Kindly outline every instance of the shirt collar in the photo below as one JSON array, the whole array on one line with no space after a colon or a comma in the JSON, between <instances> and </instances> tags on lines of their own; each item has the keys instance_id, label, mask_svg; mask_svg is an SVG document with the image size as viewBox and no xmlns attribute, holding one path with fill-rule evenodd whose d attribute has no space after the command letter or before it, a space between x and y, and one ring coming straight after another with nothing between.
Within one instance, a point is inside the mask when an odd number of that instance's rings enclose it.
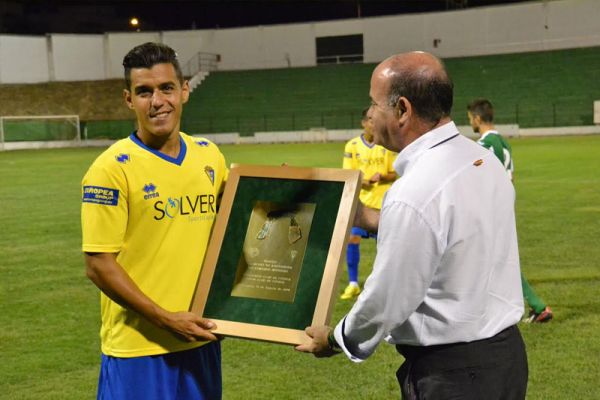
<instances>
[{"instance_id":1,"label":"shirt collar","mask_svg":"<svg viewBox=\"0 0 600 400\"><path fill-rule=\"evenodd\" d=\"M414 162L427 150L457 135L459 132L454 122L451 121L424 134L404 148L398 155L393 165L395 171L401 176L405 173Z\"/></svg>"},{"instance_id":2,"label":"shirt collar","mask_svg":"<svg viewBox=\"0 0 600 400\"><path fill-rule=\"evenodd\" d=\"M146 145L142 141L138 136L136 130L130 135L130 139L139 146L144 149L162 159L168 162L172 163L176 165L181 166L184 159L187 151L187 147L183 137L179 133L180 147L179 156L175 158L168 155Z\"/></svg>"},{"instance_id":3,"label":"shirt collar","mask_svg":"<svg viewBox=\"0 0 600 400\"><path fill-rule=\"evenodd\" d=\"M360 137L364 145L368 147L369 148L374 148L372 147L376 144L373 142L371 143L367 142L367 141L364 136L364 132Z\"/></svg>"},{"instance_id":4,"label":"shirt collar","mask_svg":"<svg viewBox=\"0 0 600 400\"><path fill-rule=\"evenodd\" d=\"M481 136L479 140L482 140L487 136L491 134L499 135L498 131L494 130L489 130L485 132L481 135Z\"/></svg>"}]
</instances>

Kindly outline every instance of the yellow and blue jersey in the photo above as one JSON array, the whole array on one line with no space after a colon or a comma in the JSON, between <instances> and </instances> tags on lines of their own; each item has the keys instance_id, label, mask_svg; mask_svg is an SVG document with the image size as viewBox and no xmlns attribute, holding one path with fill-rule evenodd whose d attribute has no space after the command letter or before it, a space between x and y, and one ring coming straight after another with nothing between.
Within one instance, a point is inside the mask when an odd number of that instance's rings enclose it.
<instances>
[{"instance_id":1,"label":"yellow and blue jersey","mask_svg":"<svg viewBox=\"0 0 600 400\"><path fill-rule=\"evenodd\" d=\"M82 225L83 239L82 248L84 252L118 253L117 260L131 278L146 295L166 310L173 311L188 310L204 258L217 210L217 200L224 187L228 172L224 157L215 144L205 139L194 138L181 132L180 137L181 150L178 158L173 158L146 146L135 134L114 144L97 158L87 172L82 182ZM134 357L180 351L196 347L203 344L186 342L167 331L157 327L135 312L121 306L101 292L101 306L102 322L101 331L102 353L117 357Z\"/></svg>"},{"instance_id":2,"label":"yellow and blue jersey","mask_svg":"<svg viewBox=\"0 0 600 400\"><path fill-rule=\"evenodd\" d=\"M393 163L397 154L373 143L368 143L365 139L363 134L347 142L345 146L343 162L343 169L349 169L360 170L363 174L363 179L368 179L377 173L384 175L394 172ZM367 188L362 187L359 196L361 202L367 206L372 208L381 209L383 198L385 193L391 186L392 182L377 182Z\"/></svg>"}]
</instances>

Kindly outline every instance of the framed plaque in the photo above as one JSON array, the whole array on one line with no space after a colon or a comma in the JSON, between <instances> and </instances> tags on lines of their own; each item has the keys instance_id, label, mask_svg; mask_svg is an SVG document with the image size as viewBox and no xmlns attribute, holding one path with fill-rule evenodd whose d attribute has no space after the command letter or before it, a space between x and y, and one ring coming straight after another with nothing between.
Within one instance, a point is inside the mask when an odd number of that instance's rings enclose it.
<instances>
[{"instance_id":1,"label":"framed plaque","mask_svg":"<svg viewBox=\"0 0 600 400\"><path fill-rule=\"evenodd\" d=\"M296 345L309 340L303 330L309 325L328 325L334 303L339 275L360 189L360 172L354 170L243 165L234 165L230 172L190 310L215 322L217 334Z\"/></svg>"}]
</instances>

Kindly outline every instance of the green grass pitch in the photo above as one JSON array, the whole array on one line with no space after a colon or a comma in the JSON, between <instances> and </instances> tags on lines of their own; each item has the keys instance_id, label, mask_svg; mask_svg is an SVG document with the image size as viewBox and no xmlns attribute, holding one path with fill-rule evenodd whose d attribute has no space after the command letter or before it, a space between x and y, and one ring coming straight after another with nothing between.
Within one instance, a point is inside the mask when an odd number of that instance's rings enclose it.
<instances>
[{"instance_id":1,"label":"green grass pitch","mask_svg":"<svg viewBox=\"0 0 600 400\"><path fill-rule=\"evenodd\" d=\"M99 291L84 275L83 259L80 250L80 179L101 148L0 152L0 390L0 399L95 399L99 360ZM600 202L600 136L512 139L516 169L517 213L522 268L534 288L555 310L555 320L545 325L520 325L528 350L530 373L528 399L600 399ZM361 364L353 364L342 356L326 359L316 359L285 346L228 338L223 343L224 399L395 399L400 397L394 373L402 361L392 346L382 343L373 357ZM343 143L330 144L221 146L228 162L278 165L283 162L299 166L338 167L341 163ZM373 241L363 241L360 272L362 282L368 275L375 251ZM332 322L338 321L350 307L351 303L337 301ZM345 272L339 286L342 291L347 279Z\"/></svg>"}]
</instances>

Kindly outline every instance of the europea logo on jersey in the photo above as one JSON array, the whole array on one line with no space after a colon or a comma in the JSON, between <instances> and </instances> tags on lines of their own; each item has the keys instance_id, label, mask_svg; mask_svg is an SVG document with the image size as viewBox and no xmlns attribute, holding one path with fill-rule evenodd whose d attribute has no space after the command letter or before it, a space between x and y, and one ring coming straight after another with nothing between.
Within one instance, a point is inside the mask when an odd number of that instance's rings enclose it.
<instances>
[{"instance_id":1,"label":"europea logo on jersey","mask_svg":"<svg viewBox=\"0 0 600 400\"><path fill-rule=\"evenodd\" d=\"M87 203L91 203L104 205L115 206L118 204L119 190L116 189L97 186L83 186L83 196L82 201Z\"/></svg>"},{"instance_id":2,"label":"europea logo on jersey","mask_svg":"<svg viewBox=\"0 0 600 400\"><path fill-rule=\"evenodd\" d=\"M179 216L187 216L191 218L207 215L213 216L216 212L216 197L212 194L199 194L194 196L187 195L179 197L168 197L166 202L159 200L154 203L155 214L154 219L159 221L165 218L173 219Z\"/></svg>"}]
</instances>

